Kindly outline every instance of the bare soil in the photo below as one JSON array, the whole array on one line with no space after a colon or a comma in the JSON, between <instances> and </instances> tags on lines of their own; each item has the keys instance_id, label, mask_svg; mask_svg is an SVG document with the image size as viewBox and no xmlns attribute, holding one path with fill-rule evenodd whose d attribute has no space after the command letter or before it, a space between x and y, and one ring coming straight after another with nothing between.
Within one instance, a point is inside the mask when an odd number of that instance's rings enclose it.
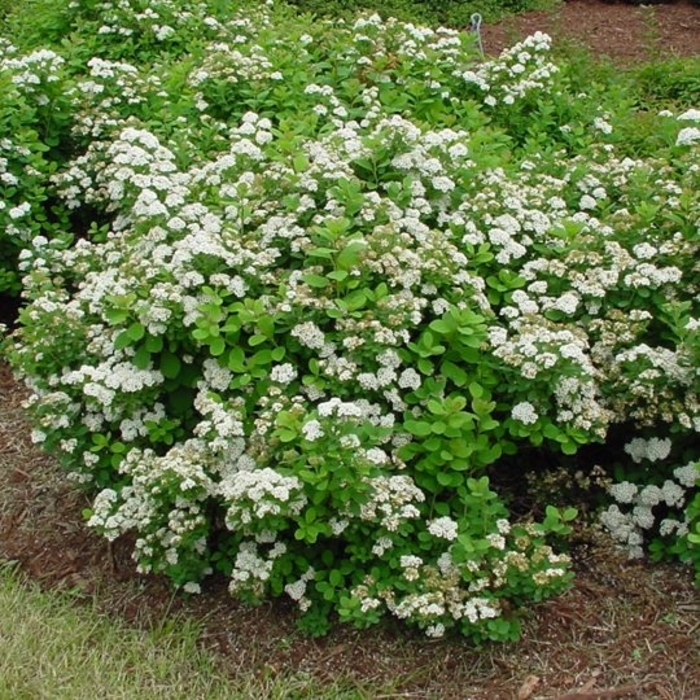
<instances>
[{"instance_id":1,"label":"bare soil","mask_svg":"<svg viewBox=\"0 0 700 700\"><path fill-rule=\"evenodd\" d=\"M130 541L117 541L113 546L85 529L81 512L89 503L66 479L59 466L32 445L22 405L25 394L5 365L0 364L0 563L14 561L28 575L47 586L73 589L106 613L146 626L175 611L192 616L204 622L204 643L221 654L222 663L234 676L237 668L250 669L264 677L303 672L316 681L344 679L361 697L376 698L376 684L393 689L380 697L492 700L635 698L642 700L697 700L700 696L700 598L687 568L627 561L605 537L586 531L573 553L577 574L574 588L558 598L533 607L525 621L522 641L476 649L460 640L428 641L397 626L364 632L339 627L323 640L306 639L296 631L292 611L281 602L252 609L230 600L223 580L209 582L202 596L191 598L175 595L162 578L138 575L130 558ZM576 42L623 65L660 56L700 56L700 7L686 2L645 7L585 0L571 0L550 13L534 12L482 30L485 50L492 54L535 30L548 31L557 42Z\"/></svg>"}]
</instances>

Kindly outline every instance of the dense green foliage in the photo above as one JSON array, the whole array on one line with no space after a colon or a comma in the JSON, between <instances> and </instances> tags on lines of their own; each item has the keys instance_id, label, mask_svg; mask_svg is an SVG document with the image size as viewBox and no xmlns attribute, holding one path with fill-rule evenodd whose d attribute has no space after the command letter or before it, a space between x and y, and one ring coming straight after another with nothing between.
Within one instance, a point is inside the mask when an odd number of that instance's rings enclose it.
<instances>
[{"instance_id":1,"label":"dense green foliage","mask_svg":"<svg viewBox=\"0 0 700 700\"><path fill-rule=\"evenodd\" d=\"M300 16L287 6L202 2L131 2L53 3L37 25L14 19L16 46L5 40L0 79L4 96L3 173L7 289L22 285L27 304L5 345L8 357L31 388L35 435L95 497L87 522L110 539L135 532L134 556L141 570L162 572L191 592L214 570L229 576L231 594L253 602L285 594L297 603L308 631L322 634L335 618L366 627L391 614L438 637L451 627L478 641L516 637L522 604L556 594L571 580L565 543L576 508L545 502L539 521L514 519L489 478L515 469L536 474L545 455L579 471L581 446L609 444L613 504L601 515L610 532L636 557L651 540L654 556L676 556L700 566L695 534L697 510L700 202L700 115L680 89L662 112L639 109L655 101L641 73L621 80L602 69L582 83L583 63L552 60L548 36L538 33L492 60L481 60L470 34L420 27L368 14L340 24ZM627 435L624 446L606 442L615 431Z\"/></svg>"},{"instance_id":2,"label":"dense green foliage","mask_svg":"<svg viewBox=\"0 0 700 700\"><path fill-rule=\"evenodd\" d=\"M555 0L361 0L291 0L291 4L297 7L303 12L307 12L319 17L349 19L361 11L371 11L379 13L384 18L393 17L409 22L416 22L434 27L443 26L454 28L464 28L469 27L473 13L479 13L484 21L492 22L510 14L551 7Z\"/></svg>"}]
</instances>

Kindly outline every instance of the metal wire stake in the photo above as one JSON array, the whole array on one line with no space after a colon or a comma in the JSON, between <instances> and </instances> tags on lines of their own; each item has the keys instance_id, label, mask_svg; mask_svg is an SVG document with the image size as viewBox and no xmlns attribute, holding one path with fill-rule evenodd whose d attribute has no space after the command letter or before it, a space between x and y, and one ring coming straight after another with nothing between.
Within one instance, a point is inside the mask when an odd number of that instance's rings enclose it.
<instances>
[{"instance_id":1,"label":"metal wire stake","mask_svg":"<svg viewBox=\"0 0 700 700\"><path fill-rule=\"evenodd\" d=\"M482 57L484 57L484 52L481 31L482 20L482 16L478 13L473 13L470 18L469 30L475 33L477 37L477 44Z\"/></svg>"}]
</instances>

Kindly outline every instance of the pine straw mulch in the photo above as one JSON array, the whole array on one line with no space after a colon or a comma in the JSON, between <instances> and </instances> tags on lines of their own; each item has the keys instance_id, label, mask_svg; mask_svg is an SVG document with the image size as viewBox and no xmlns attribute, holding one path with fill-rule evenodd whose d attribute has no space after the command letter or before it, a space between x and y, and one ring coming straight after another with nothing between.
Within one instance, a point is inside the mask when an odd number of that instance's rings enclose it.
<instances>
[{"instance_id":1,"label":"pine straw mulch","mask_svg":"<svg viewBox=\"0 0 700 700\"><path fill-rule=\"evenodd\" d=\"M159 623L167 614L183 614L203 622L203 644L219 652L222 666L235 676L236 669L247 669L266 679L295 672L318 684L342 680L361 697L496 700L624 698L682 700L700 699L700 600L687 568L630 563L602 536L586 532L573 552L577 574L573 588L558 598L532 607L525 621L522 641L475 649L460 639L429 641L396 625L365 632L340 627L321 640L305 638L295 628L293 611L281 601L250 609L229 599L224 580L208 583L202 596L187 598L173 593L161 577L137 575L129 556L130 541L117 541L113 546L84 528L81 512L88 504L84 496L66 480L58 464L32 446L22 404L26 395L6 366L0 364L0 562L15 561L23 572L47 588L71 589L103 612L145 626Z\"/></svg>"}]
</instances>

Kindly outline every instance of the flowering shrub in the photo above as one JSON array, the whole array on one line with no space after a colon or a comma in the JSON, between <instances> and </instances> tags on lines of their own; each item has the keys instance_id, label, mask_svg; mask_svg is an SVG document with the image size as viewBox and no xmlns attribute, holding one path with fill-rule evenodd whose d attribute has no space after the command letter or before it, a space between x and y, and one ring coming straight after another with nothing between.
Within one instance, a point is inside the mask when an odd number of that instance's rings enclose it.
<instances>
[{"instance_id":1,"label":"flowering shrub","mask_svg":"<svg viewBox=\"0 0 700 700\"><path fill-rule=\"evenodd\" d=\"M38 234L65 235L65 218L60 207L50 207L48 182L50 174L55 168L55 154L51 151L59 144L70 116L62 58L51 50L38 50L24 56L18 55L16 48L5 39L0 39L0 148L0 292L18 293L20 289L20 277L17 268L19 254Z\"/></svg>"},{"instance_id":2,"label":"flowering shrub","mask_svg":"<svg viewBox=\"0 0 700 700\"><path fill-rule=\"evenodd\" d=\"M700 463L696 461L672 469L671 476L660 483L665 470L648 468L652 463L668 461L672 442L668 439L649 438L635 438L625 446L625 451L630 455L633 462L647 468L650 473L639 485L626 480L611 484L609 491L615 502L600 514L601 523L628 552L631 558L643 557L645 544L655 559L675 557L694 566L697 580L700 581L700 549L693 534L700 521Z\"/></svg>"},{"instance_id":3,"label":"flowering shrub","mask_svg":"<svg viewBox=\"0 0 700 700\"><path fill-rule=\"evenodd\" d=\"M50 182L65 211L93 213L93 235L68 246L64 239L36 236L20 255L27 303L7 354L30 387L35 439L60 457L72 476L96 494L88 524L112 539L132 531L140 570L162 572L190 592L214 569L228 575L232 594L250 601L286 594L297 603L309 630L324 632L333 614L364 627L390 613L438 637L452 627L475 639L508 639L517 634L516 606L560 592L570 579L567 555L554 552L546 537L565 535L576 510L547 507L542 523L511 521L503 501L490 487L487 471L509 467L533 446L575 454L580 445L604 441L611 425L655 426L680 441L700 431L697 385L699 171L696 144L681 139L653 157L632 159L616 152L614 118L592 108L590 122L539 130L539 115L566 101L546 35L536 34L491 63L479 64L464 36L367 16L344 28L287 19L268 9L216 24L201 3L192 13L215 34L209 47L147 70L114 55L91 58L71 93L75 152ZM155 42L177 41L177 30L147 34ZM527 135L554 134L547 152Z\"/></svg>"}]
</instances>

